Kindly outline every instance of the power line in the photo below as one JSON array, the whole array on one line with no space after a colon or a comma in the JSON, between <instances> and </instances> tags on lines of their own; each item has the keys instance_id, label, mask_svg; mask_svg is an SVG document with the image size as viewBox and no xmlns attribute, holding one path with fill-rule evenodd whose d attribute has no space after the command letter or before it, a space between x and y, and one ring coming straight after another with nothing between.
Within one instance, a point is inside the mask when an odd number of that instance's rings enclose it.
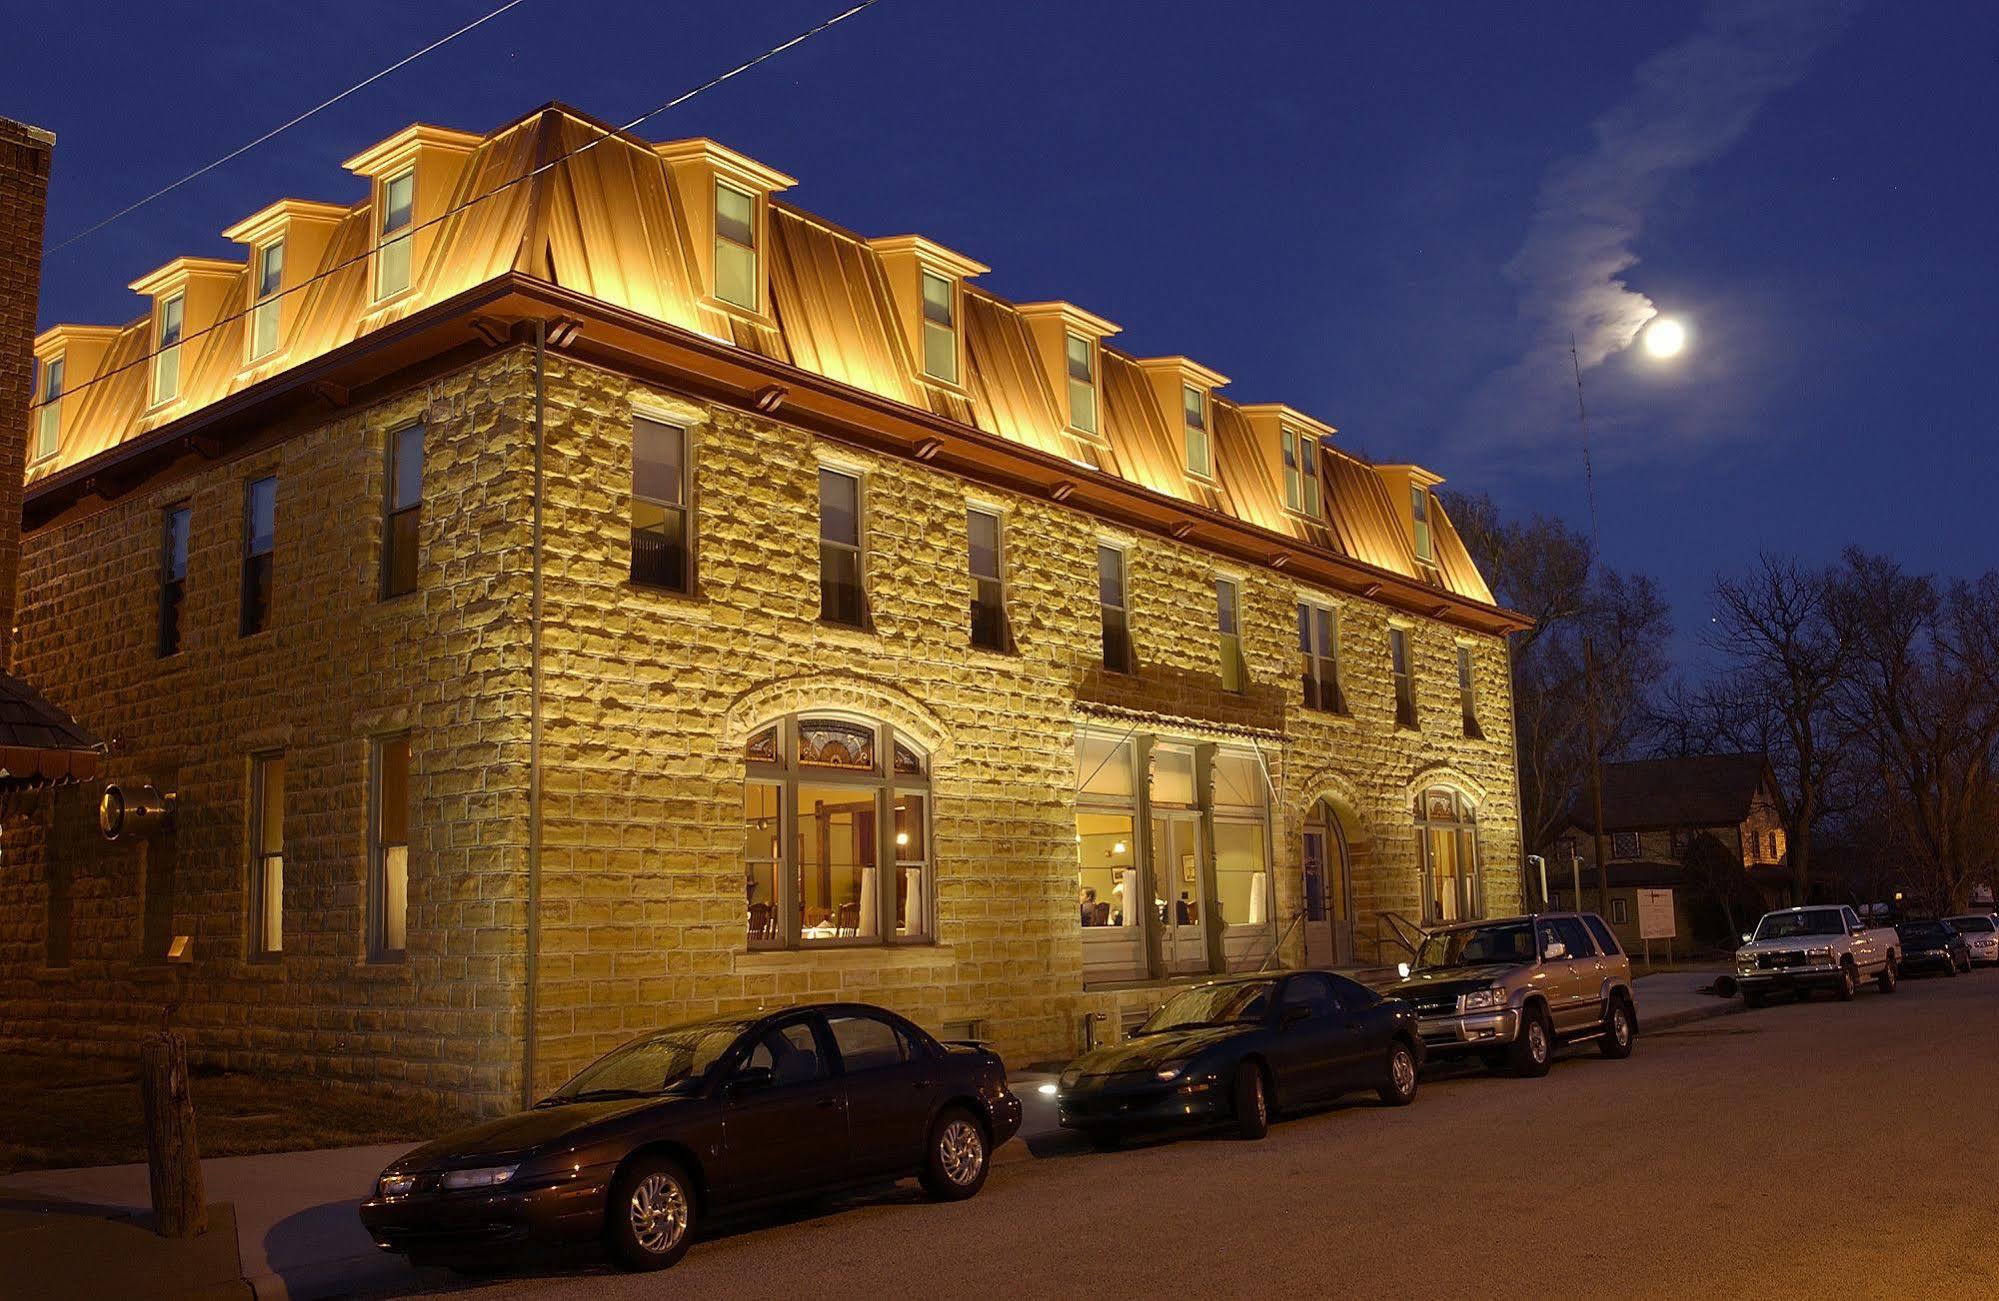
<instances>
[{"instance_id":1,"label":"power line","mask_svg":"<svg viewBox=\"0 0 1999 1301\"><path fill-rule=\"evenodd\" d=\"M650 110L622 126L604 131L578 146L561 153L521 175L474 196L428 220L403 228L397 238L430 228L479 203L492 199L613 137L630 132L651 119L869 9L881 0L861 0L848 8ZM180 348L254 312L259 307L279 300L374 256L376 248L372 243L368 248L313 275L295 285L221 318L168 347ZM89 389L170 350L166 347L157 347L59 394L30 403L30 411Z\"/></svg>"},{"instance_id":2,"label":"power line","mask_svg":"<svg viewBox=\"0 0 1999 1301\"><path fill-rule=\"evenodd\" d=\"M43 261L159 198L235 159L328 108L517 6L524 0L507 0L488 13L419 49L235 149L109 215L92 225L45 249L42 255Z\"/></svg>"}]
</instances>

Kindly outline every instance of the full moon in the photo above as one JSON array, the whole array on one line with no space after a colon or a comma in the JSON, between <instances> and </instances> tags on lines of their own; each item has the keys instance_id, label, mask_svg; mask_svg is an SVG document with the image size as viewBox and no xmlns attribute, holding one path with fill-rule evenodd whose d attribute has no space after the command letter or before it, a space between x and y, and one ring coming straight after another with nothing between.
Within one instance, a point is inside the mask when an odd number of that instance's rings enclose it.
<instances>
[{"instance_id":1,"label":"full moon","mask_svg":"<svg viewBox=\"0 0 1999 1301\"><path fill-rule=\"evenodd\" d=\"M1647 351L1652 357L1662 359L1673 357L1681 352L1686 344L1686 329L1680 322L1670 317L1659 317L1652 322L1645 332L1643 341Z\"/></svg>"}]
</instances>

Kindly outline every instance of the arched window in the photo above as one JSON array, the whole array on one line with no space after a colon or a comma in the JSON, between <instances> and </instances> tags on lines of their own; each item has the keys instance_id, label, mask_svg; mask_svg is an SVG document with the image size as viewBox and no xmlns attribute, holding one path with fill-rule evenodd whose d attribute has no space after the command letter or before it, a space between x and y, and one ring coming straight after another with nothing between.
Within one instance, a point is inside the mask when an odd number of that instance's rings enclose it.
<instances>
[{"instance_id":1,"label":"arched window","mask_svg":"<svg viewBox=\"0 0 1999 1301\"><path fill-rule=\"evenodd\" d=\"M888 724L848 714L812 712L786 716L759 729L745 746L745 884L747 937L751 948L875 944L925 940L932 934L928 758L917 745Z\"/></svg>"},{"instance_id":2,"label":"arched window","mask_svg":"<svg viewBox=\"0 0 1999 1301\"><path fill-rule=\"evenodd\" d=\"M1425 922L1447 922L1482 916L1483 908L1475 812L1468 798L1448 787L1432 787L1420 793L1415 800L1416 845L1423 892L1423 913Z\"/></svg>"}]
</instances>

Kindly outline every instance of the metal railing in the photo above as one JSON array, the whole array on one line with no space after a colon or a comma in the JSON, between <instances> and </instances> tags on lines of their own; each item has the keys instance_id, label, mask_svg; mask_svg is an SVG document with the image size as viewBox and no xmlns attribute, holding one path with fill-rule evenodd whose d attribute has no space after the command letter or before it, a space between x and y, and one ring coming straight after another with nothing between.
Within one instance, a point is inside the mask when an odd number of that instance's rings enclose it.
<instances>
[{"instance_id":1,"label":"metal railing","mask_svg":"<svg viewBox=\"0 0 1999 1301\"><path fill-rule=\"evenodd\" d=\"M1383 955L1385 946L1391 945L1407 956L1414 957L1423 939L1423 928L1395 911L1383 911L1376 914L1375 956L1377 965L1387 965L1389 960Z\"/></svg>"}]
</instances>

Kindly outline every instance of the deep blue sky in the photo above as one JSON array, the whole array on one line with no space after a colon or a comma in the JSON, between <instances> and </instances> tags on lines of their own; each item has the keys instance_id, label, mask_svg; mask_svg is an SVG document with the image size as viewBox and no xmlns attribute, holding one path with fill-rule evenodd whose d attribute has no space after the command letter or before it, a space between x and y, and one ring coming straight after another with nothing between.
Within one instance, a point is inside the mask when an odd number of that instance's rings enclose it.
<instances>
[{"instance_id":1,"label":"deep blue sky","mask_svg":"<svg viewBox=\"0 0 1999 1301\"><path fill-rule=\"evenodd\" d=\"M1594 211L1638 261L1622 279L1694 329L1694 351L1670 369L1621 351L1585 373L1597 430L1597 494L1607 561L1662 578L1690 652L1713 574L1767 547L1830 560L1848 542L1895 553L1920 570L1969 574L1999 563L1986 513L1999 477L1999 257L1998 4L1754 0L1711 20L1692 4L1213 4L886 0L857 19L647 125L649 137L710 134L801 178L793 199L867 235L920 231L996 268L982 283L1016 300L1065 297L1125 325L1119 344L1142 354L1184 352L1232 376L1238 400L1285 400L1339 425L1344 441L1380 459L1415 459L1516 511L1549 510L1586 525L1566 350L1542 280L1562 274L1578 210ZM43 283L42 321L126 321L141 309L124 284L180 253L235 255L220 229L279 195L351 201L364 193L339 160L416 118L482 131L552 98L622 122L827 15L835 0L734 4L532 0L268 145L51 259ZM0 49L0 111L58 132L50 240L69 234L492 7L493 1L135 4L71 0L34 40ZM1633 192L1592 193L1589 177L1623 168L1637 145L1594 149L1593 125L1619 115L1663 167ZM1688 83L1676 58L1705 51L1718 84ZM1720 129L1700 115L1731 97L1741 119ZM1585 191L1542 196L1582 161ZM1534 238L1537 270L1505 271Z\"/></svg>"}]
</instances>

